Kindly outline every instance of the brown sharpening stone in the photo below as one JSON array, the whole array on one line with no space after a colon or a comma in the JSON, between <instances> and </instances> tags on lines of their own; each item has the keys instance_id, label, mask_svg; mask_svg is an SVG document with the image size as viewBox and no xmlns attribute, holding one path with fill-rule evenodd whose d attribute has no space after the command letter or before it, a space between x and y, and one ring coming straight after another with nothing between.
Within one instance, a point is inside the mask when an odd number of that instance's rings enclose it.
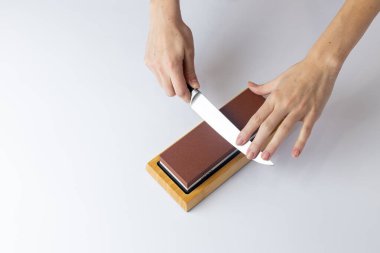
<instances>
[{"instance_id":1,"label":"brown sharpening stone","mask_svg":"<svg viewBox=\"0 0 380 253\"><path fill-rule=\"evenodd\" d=\"M201 177L236 149L230 144L206 123L203 122L196 127L160 154L160 160L169 171L187 188L188 188ZM259 108L265 100L264 98L255 94L248 89L246 89L220 109L220 110L235 126L241 130L246 124L250 118Z\"/></svg>"}]
</instances>

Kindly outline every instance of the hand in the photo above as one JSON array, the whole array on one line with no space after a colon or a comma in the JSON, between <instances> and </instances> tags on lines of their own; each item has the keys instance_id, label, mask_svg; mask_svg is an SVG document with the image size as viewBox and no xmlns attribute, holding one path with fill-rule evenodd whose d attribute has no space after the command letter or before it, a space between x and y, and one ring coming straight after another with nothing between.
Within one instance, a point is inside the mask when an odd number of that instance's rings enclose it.
<instances>
[{"instance_id":1,"label":"hand","mask_svg":"<svg viewBox=\"0 0 380 253\"><path fill-rule=\"evenodd\" d=\"M320 115L331 93L340 68L335 66L331 67L326 64L319 64L317 60L309 59L305 59L292 67L272 81L263 85L259 85L249 82L248 86L251 91L259 95L269 95L264 103L252 117L240 133L236 141L238 145L242 145L246 143L254 132L259 129L247 152L247 158L252 159L256 157L259 152L263 150L262 157L264 160L268 160L291 131L297 121L302 121L303 125L292 151L293 157L298 157L302 151L316 121ZM265 148L264 145L273 131L274 135Z\"/></svg>"},{"instance_id":2,"label":"hand","mask_svg":"<svg viewBox=\"0 0 380 253\"><path fill-rule=\"evenodd\" d=\"M157 78L161 86L165 91L168 96L172 96L177 95L187 102L190 102L190 93L187 87L187 82L194 88L199 88L199 83L195 72L194 61L194 47L192 33L190 29L182 20L179 13L172 18L169 18L170 15L165 15L164 11L157 11L152 6L151 25L146 48L145 63Z\"/></svg>"}]
</instances>

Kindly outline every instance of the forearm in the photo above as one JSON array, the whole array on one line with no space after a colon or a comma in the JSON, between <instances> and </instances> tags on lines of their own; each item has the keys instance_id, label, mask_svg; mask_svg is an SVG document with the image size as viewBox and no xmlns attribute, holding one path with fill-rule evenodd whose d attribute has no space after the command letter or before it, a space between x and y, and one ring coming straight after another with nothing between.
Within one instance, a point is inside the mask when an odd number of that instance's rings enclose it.
<instances>
[{"instance_id":1,"label":"forearm","mask_svg":"<svg viewBox=\"0 0 380 253\"><path fill-rule=\"evenodd\" d=\"M167 21L174 21L181 20L180 4L179 0L151 0L150 3L150 13L152 18L161 17Z\"/></svg>"},{"instance_id":2,"label":"forearm","mask_svg":"<svg viewBox=\"0 0 380 253\"><path fill-rule=\"evenodd\" d=\"M326 66L330 66L338 71L341 67L346 58L369 26L372 21L376 16L380 9L380 0L347 0L324 32L310 50L307 56Z\"/></svg>"}]
</instances>

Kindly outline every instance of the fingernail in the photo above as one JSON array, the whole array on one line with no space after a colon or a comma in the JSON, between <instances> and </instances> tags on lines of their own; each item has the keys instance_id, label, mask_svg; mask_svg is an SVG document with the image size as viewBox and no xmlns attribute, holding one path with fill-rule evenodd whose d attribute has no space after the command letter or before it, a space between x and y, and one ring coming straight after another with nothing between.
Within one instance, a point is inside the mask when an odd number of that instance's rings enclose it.
<instances>
[{"instance_id":1,"label":"fingernail","mask_svg":"<svg viewBox=\"0 0 380 253\"><path fill-rule=\"evenodd\" d=\"M244 141L242 136L239 134L237 138L236 143L238 145L242 145Z\"/></svg>"},{"instance_id":2,"label":"fingernail","mask_svg":"<svg viewBox=\"0 0 380 253\"><path fill-rule=\"evenodd\" d=\"M292 156L295 158L299 157L300 153L300 150L296 148L297 149L293 149Z\"/></svg>"},{"instance_id":3,"label":"fingernail","mask_svg":"<svg viewBox=\"0 0 380 253\"><path fill-rule=\"evenodd\" d=\"M268 151L264 151L261 156L263 160L269 160L270 157L270 153Z\"/></svg>"}]
</instances>

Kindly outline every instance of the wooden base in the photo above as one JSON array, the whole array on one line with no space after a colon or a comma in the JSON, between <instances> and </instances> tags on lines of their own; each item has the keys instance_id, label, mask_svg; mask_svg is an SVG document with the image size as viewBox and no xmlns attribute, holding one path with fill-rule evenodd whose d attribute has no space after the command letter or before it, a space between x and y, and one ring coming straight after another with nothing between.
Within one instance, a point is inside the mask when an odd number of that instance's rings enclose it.
<instances>
[{"instance_id":1,"label":"wooden base","mask_svg":"<svg viewBox=\"0 0 380 253\"><path fill-rule=\"evenodd\" d=\"M191 209L199 203L216 189L240 169L244 166L250 161L241 153L239 154L217 171L201 184L188 194L184 193L171 179L157 164L161 157L157 156L149 162L146 167L147 170L152 176L172 197L185 211L189 211Z\"/></svg>"}]
</instances>

